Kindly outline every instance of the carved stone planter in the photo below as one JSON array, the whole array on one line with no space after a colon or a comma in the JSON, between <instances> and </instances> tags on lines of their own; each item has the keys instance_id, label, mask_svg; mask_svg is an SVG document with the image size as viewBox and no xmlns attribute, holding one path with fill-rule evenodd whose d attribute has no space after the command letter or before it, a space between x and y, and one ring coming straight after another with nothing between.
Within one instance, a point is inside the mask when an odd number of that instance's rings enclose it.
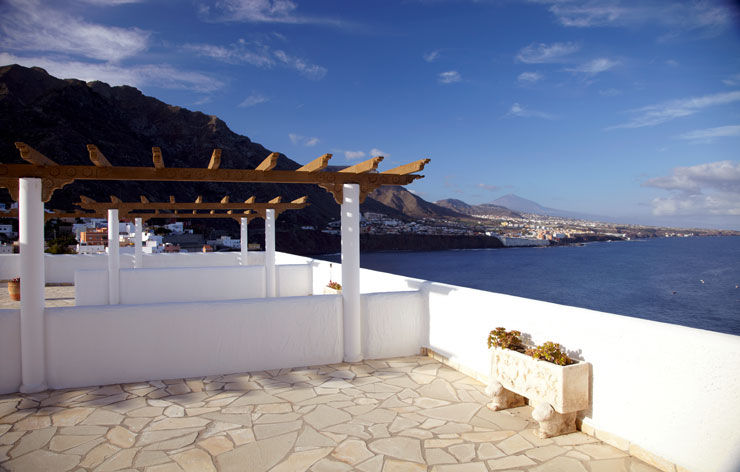
<instances>
[{"instance_id":1,"label":"carved stone planter","mask_svg":"<svg viewBox=\"0 0 740 472\"><path fill-rule=\"evenodd\" d=\"M497 410L525 405L525 396L534 408L532 415L539 425L538 436L544 438L569 433L576 430L575 420L577 412L589 407L589 378L590 364L582 362L566 366L561 366L531 357L516 351L494 347L491 351L491 381L486 391L493 399L488 407Z\"/></svg>"}]
</instances>

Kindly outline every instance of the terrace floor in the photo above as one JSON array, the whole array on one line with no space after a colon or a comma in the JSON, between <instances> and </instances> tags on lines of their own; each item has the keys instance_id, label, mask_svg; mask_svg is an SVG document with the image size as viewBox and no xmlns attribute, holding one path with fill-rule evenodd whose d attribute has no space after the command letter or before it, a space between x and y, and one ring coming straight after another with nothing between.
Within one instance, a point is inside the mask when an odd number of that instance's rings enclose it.
<instances>
[{"instance_id":1,"label":"terrace floor","mask_svg":"<svg viewBox=\"0 0 740 472\"><path fill-rule=\"evenodd\" d=\"M483 384L428 357L417 356L364 362L183 379L50 391L41 393L0 395L0 469L10 471L108 471L134 469L155 472L186 471L316 471L408 471L475 472L479 471L654 472L654 468L594 438L579 432L545 440L537 438L529 406L495 413L487 408Z\"/></svg>"},{"instance_id":2,"label":"terrace floor","mask_svg":"<svg viewBox=\"0 0 740 472\"><path fill-rule=\"evenodd\" d=\"M75 306L75 289L74 285L58 285L47 285L45 288L45 307ZM0 309L20 309L20 301L15 301L10 298L8 291L5 286L6 284L0 282Z\"/></svg>"}]
</instances>

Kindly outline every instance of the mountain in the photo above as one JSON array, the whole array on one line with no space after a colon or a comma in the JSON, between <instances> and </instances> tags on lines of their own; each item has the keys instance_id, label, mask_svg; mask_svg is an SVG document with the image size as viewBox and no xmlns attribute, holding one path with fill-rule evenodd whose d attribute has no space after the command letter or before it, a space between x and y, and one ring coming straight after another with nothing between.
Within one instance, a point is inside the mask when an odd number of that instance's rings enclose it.
<instances>
[{"instance_id":1,"label":"mountain","mask_svg":"<svg viewBox=\"0 0 740 472\"><path fill-rule=\"evenodd\" d=\"M507 194L493 201L492 204L502 206L518 212L566 218L606 221L610 219L606 217L570 211L556 209L545 207L533 201L521 197L514 194Z\"/></svg>"},{"instance_id":2,"label":"mountain","mask_svg":"<svg viewBox=\"0 0 740 472\"><path fill-rule=\"evenodd\" d=\"M397 210L407 216L413 218L468 218L467 214L429 202L408 191L404 187L398 186L384 186L375 190L370 197L386 206Z\"/></svg>"},{"instance_id":3,"label":"mountain","mask_svg":"<svg viewBox=\"0 0 740 472\"><path fill-rule=\"evenodd\" d=\"M55 78L42 69L10 65L0 67L0 163L23 163L13 143L22 140L61 165L90 165L86 145L95 144L113 165L138 166L152 166L151 147L161 147L165 164L169 167L206 167L213 148L222 148L221 168L255 168L271 151L246 137L235 133L218 117L164 103L130 86L112 87L105 83ZM151 182L77 181L55 192L47 208L71 209L81 194L100 201L107 201L112 194L126 201L138 201L141 194L153 201L167 201L172 194L180 201L192 201L201 194L207 202L217 202L226 194L234 201L241 201L253 195L262 202L281 194L288 201L304 195L309 197L310 206L303 210L285 212L280 217L281 222L320 226L339 217L339 207L328 192L314 185ZM361 210L393 214L397 212L368 197ZM281 154L275 169L293 170L301 165ZM0 189L0 201L9 202L7 191Z\"/></svg>"},{"instance_id":4,"label":"mountain","mask_svg":"<svg viewBox=\"0 0 740 472\"><path fill-rule=\"evenodd\" d=\"M471 216L487 216L508 217L521 218L521 215L510 209L505 207L489 203L476 205L470 205L463 201L455 199L447 199L435 202L436 205L462 213Z\"/></svg>"}]
</instances>

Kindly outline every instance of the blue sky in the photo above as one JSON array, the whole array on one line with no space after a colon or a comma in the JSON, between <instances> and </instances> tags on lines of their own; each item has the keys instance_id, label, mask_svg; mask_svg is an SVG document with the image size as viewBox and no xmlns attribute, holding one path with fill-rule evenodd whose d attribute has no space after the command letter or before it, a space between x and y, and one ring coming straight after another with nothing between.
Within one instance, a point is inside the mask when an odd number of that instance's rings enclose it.
<instances>
[{"instance_id":1,"label":"blue sky","mask_svg":"<svg viewBox=\"0 0 740 472\"><path fill-rule=\"evenodd\" d=\"M168 103L220 116L232 130L303 163L329 151L335 164L353 163L379 154L386 157L380 169L426 157L432 158L423 179L409 188L427 200L457 198L472 203L488 202L511 192L550 207L614 217L627 222L740 229L740 13L723 1L615 1L593 0L475 1L387 1L225 0L216 2L171 0L70 0L66 1L4 0L0 5L0 64L40 65L53 75L131 85Z\"/></svg>"}]
</instances>

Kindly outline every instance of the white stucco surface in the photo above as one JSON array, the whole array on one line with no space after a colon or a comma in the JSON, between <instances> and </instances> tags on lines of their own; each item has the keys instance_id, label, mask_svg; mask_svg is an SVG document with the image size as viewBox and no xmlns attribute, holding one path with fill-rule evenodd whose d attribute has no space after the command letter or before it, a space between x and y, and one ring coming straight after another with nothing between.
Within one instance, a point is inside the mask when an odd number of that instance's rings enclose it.
<instances>
[{"instance_id":1,"label":"white stucco surface","mask_svg":"<svg viewBox=\"0 0 740 472\"><path fill-rule=\"evenodd\" d=\"M20 309L4 309L0 311L0 394L17 392L21 383L21 356L20 333Z\"/></svg>"},{"instance_id":2,"label":"white stucco surface","mask_svg":"<svg viewBox=\"0 0 740 472\"><path fill-rule=\"evenodd\" d=\"M201 303L188 303L46 308L47 342L47 379L51 388L60 388L172 378L183 378L209 375L342 362L341 302L339 298L311 296Z\"/></svg>"},{"instance_id":3,"label":"white stucco surface","mask_svg":"<svg viewBox=\"0 0 740 472\"><path fill-rule=\"evenodd\" d=\"M488 292L432 283L429 287L429 347L486 376L489 367L486 342L487 332L498 326L519 330L530 335L535 343L553 341L562 344L572 355L593 364L591 404L583 420L596 428L614 434L692 471L733 471L740 456L740 410L736 396L740 389L740 337Z\"/></svg>"},{"instance_id":4,"label":"white stucco surface","mask_svg":"<svg viewBox=\"0 0 740 472\"><path fill-rule=\"evenodd\" d=\"M292 296L305 296L313 294L313 274L311 266L305 263L304 264L276 265L277 296L281 297Z\"/></svg>"},{"instance_id":5,"label":"white stucco surface","mask_svg":"<svg viewBox=\"0 0 740 472\"><path fill-rule=\"evenodd\" d=\"M361 295L362 329L362 345L364 357L368 359L378 359L403 356L418 355L422 342L422 329L425 324L425 318L423 294L418 291L410 292L378 293Z\"/></svg>"}]
</instances>

